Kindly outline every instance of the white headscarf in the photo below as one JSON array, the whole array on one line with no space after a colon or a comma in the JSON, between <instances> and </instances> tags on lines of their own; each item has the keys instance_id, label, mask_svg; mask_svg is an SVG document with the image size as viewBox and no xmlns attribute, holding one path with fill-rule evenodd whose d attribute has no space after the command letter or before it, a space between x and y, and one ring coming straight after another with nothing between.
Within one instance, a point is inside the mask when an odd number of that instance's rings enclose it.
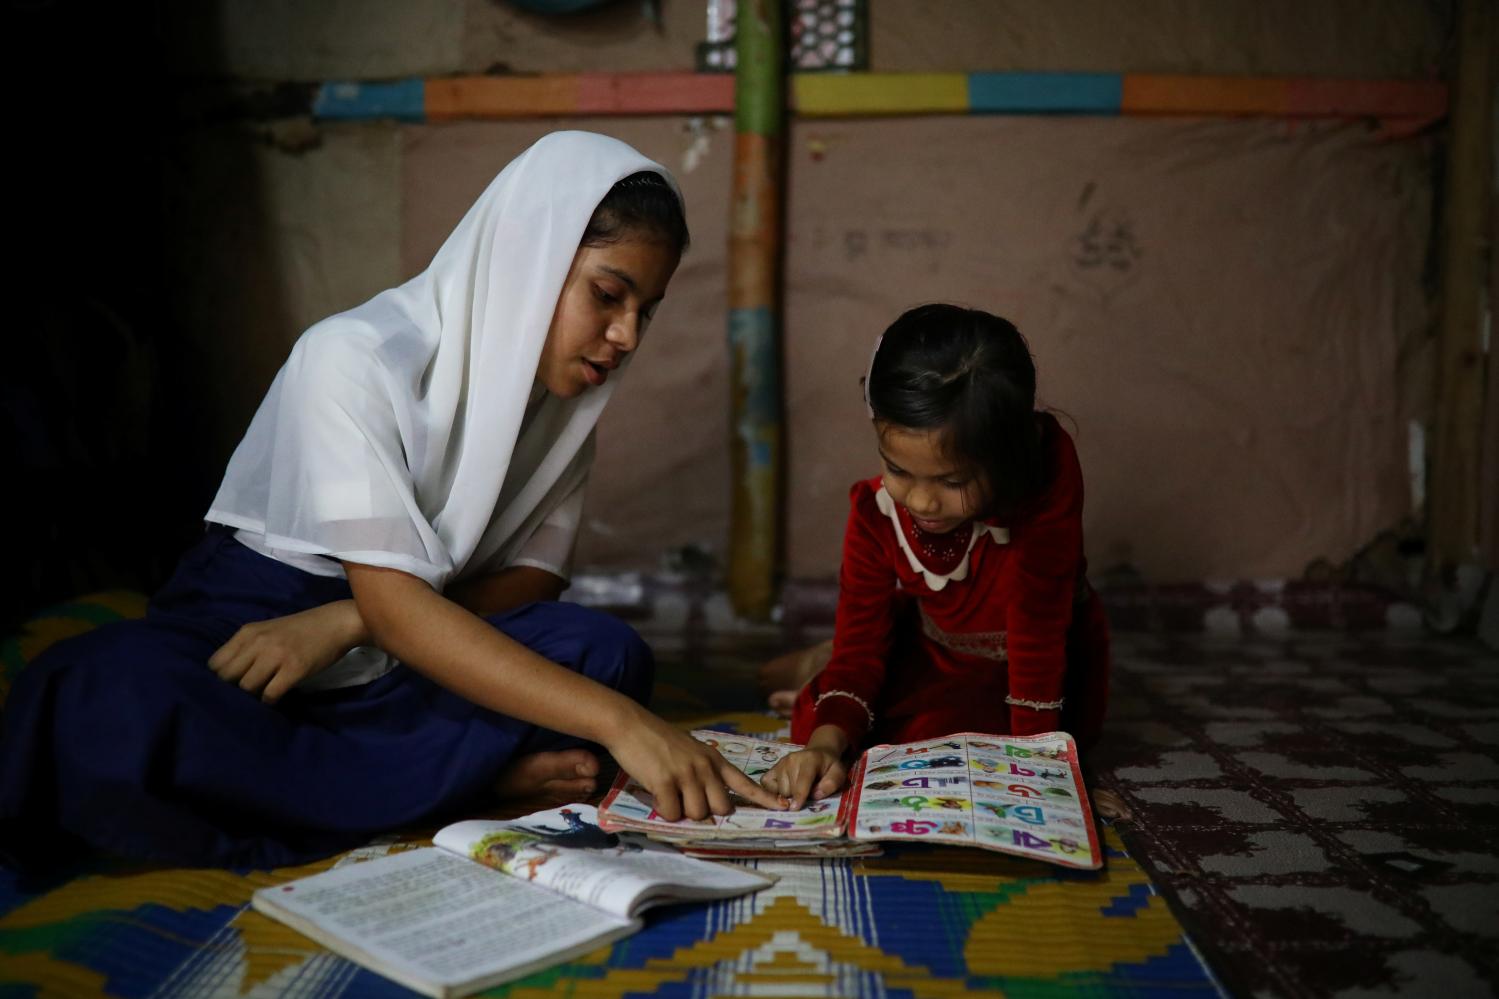
<instances>
[{"instance_id":1,"label":"white headscarf","mask_svg":"<svg viewBox=\"0 0 1499 999\"><path fill-rule=\"evenodd\" d=\"M592 431L621 374L571 400L533 394L539 358L564 281L592 213L614 183L637 171L657 171L676 189L667 171L616 139L584 132L558 132L544 137L508 165L471 208L422 274L362 305L313 325L298 340L234 454L206 518L259 536L269 548L398 569L422 578L439 590L454 579L512 557L538 524L582 483L592 458Z\"/></svg>"}]
</instances>

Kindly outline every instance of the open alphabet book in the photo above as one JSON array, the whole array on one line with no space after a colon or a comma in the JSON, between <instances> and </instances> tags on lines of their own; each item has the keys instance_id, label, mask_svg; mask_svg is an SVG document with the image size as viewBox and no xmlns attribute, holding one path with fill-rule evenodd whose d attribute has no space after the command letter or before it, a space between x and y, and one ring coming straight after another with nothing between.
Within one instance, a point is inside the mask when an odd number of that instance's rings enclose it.
<instances>
[{"instance_id":1,"label":"open alphabet book","mask_svg":"<svg viewBox=\"0 0 1499 999\"><path fill-rule=\"evenodd\" d=\"M1064 732L1025 737L960 732L924 742L873 746L857 759L844 791L795 811L777 811L739 802L731 815L669 822L659 817L649 792L622 773L599 810L600 827L610 831L635 830L693 851L722 856L735 855L734 847L755 843L754 852L801 853L811 840L830 848L842 842L857 848L879 840L917 841L979 847L1088 870L1102 867L1102 854L1073 739ZM692 733L757 781L781 758L800 747L709 731Z\"/></svg>"},{"instance_id":2,"label":"open alphabet book","mask_svg":"<svg viewBox=\"0 0 1499 999\"><path fill-rule=\"evenodd\" d=\"M470 820L443 827L434 838L435 847L411 850L345 866L253 893L252 907L304 934L330 950L417 991L436 997L458 997L514 979L569 959L642 928L637 913L655 904L739 896L773 884L775 879L752 871L685 857L665 846L601 831L594 807L574 804L508 821Z\"/></svg>"}]
</instances>

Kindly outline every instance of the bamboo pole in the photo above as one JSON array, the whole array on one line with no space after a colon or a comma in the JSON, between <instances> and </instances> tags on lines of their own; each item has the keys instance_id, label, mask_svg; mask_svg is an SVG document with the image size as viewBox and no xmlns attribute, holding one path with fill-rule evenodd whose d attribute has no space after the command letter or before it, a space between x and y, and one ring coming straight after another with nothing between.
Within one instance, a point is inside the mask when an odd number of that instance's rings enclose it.
<instances>
[{"instance_id":1,"label":"bamboo pole","mask_svg":"<svg viewBox=\"0 0 1499 999\"><path fill-rule=\"evenodd\" d=\"M781 508L783 456L782 399L780 369L780 271L785 117L782 0L739 0L737 17L735 102L736 138L729 249L729 314L732 502L728 562L728 594L737 613L752 619L768 619L775 597L781 561Z\"/></svg>"}]
</instances>

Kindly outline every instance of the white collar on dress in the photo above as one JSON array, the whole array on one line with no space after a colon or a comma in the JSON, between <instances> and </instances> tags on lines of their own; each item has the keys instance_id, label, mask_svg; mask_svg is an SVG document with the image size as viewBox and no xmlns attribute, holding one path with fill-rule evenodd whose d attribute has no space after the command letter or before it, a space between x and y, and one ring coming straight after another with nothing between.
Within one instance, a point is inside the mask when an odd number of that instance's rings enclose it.
<instances>
[{"instance_id":1,"label":"white collar on dress","mask_svg":"<svg viewBox=\"0 0 1499 999\"><path fill-rule=\"evenodd\" d=\"M898 542L912 570L919 573L932 591L941 591L950 580L961 581L967 577L971 552L980 539L987 534L997 544L1007 544L1009 540L1009 529L996 527L976 521L968 546L957 566L947 574L935 573L925 567L911 547L899 520L896 504L882 483L875 496L877 506L892 521Z\"/></svg>"}]
</instances>

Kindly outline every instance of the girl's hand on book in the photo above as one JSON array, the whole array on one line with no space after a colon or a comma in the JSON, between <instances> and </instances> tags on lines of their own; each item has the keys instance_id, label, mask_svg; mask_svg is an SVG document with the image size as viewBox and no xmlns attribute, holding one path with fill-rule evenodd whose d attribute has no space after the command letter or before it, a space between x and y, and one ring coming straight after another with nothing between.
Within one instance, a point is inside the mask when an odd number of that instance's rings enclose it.
<instances>
[{"instance_id":1,"label":"girl's hand on book","mask_svg":"<svg viewBox=\"0 0 1499 999\"><path fill-rule=\"evenodd\" d=\"M222 679L231 682L268 703L274 703L299 682L329 666L358 644L364 626L352 599L319 606L293 615L246 624L208 659L208 666Z\"/></svg>"},{"instance_id":2,"label":"girl's hand on book","mask_svg":"<svg viewBox=\"0 0 1499 999\"><path fill-rule=\"evenodd\" d=\"M790 799L792 810L803 808L809 798L817 800L837 792L847 780L847 768L840 753L821 747L811 745L782 758L762 779L762 784L770 791Z\"/></svg>"},{"instance_id":3,"label":"girl's hand on book","mask_svg":"<svg viewBox=\"0 0 1499 999\"><path fill-rule=\"evenodd\" d=\"M757 784L713 749L642 709L639 718L625 729L624 738L605 744L620 766L651 793L654 799L656 812L665 820L674 821L683 817L701 821L709 815L728 815L734 810L728 793L732 791L753 804L776 810L784 810L785 802Z\"/></svg>"}]
</instances>

